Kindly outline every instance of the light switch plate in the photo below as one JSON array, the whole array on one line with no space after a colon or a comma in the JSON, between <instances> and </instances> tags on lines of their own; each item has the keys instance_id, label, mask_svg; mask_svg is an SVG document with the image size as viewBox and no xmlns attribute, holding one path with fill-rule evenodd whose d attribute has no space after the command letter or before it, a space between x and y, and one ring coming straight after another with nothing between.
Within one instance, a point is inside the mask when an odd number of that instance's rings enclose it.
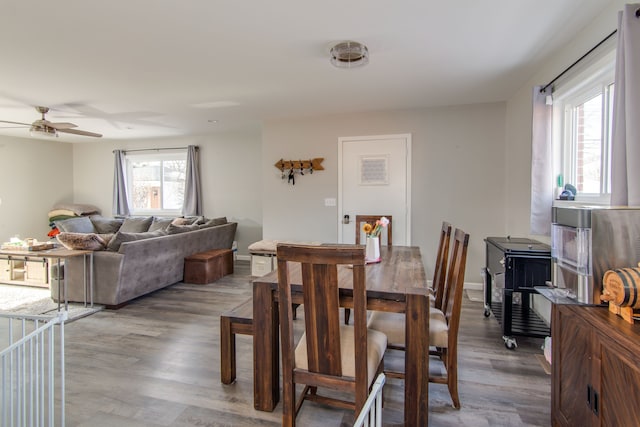
<instances>
[{"instance_id":1,"label":"light switch plate","mask_svg":"<svg viewBox=\"0 0 640 427\"><path fill-rule=\"evenodd\" d=\"M325 198L324 201L324 205L327 206L336 206L336 199L334 198Z\"/></svg>"}]
</instances>

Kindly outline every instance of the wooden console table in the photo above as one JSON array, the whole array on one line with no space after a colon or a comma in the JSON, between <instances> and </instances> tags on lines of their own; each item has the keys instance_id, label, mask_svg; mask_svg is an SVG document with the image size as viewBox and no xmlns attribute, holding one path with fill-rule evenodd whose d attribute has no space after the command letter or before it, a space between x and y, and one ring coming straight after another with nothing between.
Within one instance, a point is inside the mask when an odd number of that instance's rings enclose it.
<instances>
[{"instance_id":1,"label":"wooden console table","mask_svg":"<svg viewBox=\"0 0 640 427\"><path fill-rule=\"evenodd\" d=\"M93 307L93 251L83 250L71 250L63 248L58 248L40 251L0 250L0 260L32 262L41 261L46 264L48 271L49 260L55 260L58 272L57 276L58 294L58 312L64 300L65 310L69 310L68 309L66 274L62 280L62 287L60 277L61 265L61 261L70 258L82 256L85 268L84 275L84 304ZM6 282L11 284L11 280Z\"/></svg>"}]
</instances>

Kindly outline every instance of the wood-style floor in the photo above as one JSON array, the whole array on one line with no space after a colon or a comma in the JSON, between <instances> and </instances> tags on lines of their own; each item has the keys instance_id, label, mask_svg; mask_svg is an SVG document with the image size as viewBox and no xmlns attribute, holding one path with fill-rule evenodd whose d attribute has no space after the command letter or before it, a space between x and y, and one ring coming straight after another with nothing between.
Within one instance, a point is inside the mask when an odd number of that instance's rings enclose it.
<instances>
[{"instance_id":1,"label":"wood-style floor","mask_svg":"<svg viewBox=\"0 0 640 427\"><path fill-rule=\"evenodd\" d=\"M67 324L65 329L66 347L66 418L68 426L280 426L280 405L271 413L253 410L252 346L251 337L237 337L238 373L236 384L224 385L220 382L219 329L219 314L251 295L251 278L248 262L237 262L235 274L208 285L177 284L136 300L116 311L107 310ZM516 352L505 348L496 318L484 318L482 304L465 298L459 343L459 386L462 409L454 410L445 385L430 384L430 426L550 426L550 379L535 356L542 353L539 339L519 338ZM351 426L353 413L306 402L298 417L298 426ZM403 382L391 378L385 387L384 425L400 425L403 417ZM386 356L387 363L401 362L402 354Z\"/></svg>"}]
</instances>

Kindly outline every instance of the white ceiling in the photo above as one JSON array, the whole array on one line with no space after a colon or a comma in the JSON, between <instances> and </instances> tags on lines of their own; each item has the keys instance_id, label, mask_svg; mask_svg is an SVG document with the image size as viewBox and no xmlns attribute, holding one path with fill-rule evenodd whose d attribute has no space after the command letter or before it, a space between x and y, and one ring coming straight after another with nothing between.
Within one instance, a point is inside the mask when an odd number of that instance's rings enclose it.
<instances>
[{"instance_id":1,"label":"white ceiling","mask_svg":"<svg viewBox=\"0 0 640 427\"><path fill-rule=\"evenodd\" d=\"M507 99L531 77L539 63L564 44L609 4L608 0L432 0L400 1L368 0L283 1L157 0L114 0L97 2L82 0L3 0L0 15L0 120L30 123L39 117L33 105L51 106L48 120L73 122L81 129L101 133L108 139L132 139L203 134L260 124L263 120L341 113L501 101ZM351 39L368 45L371 63L359 69L336 69L329 63L328 50L333 43ZM28 129L5 129L0 123L0 135L29 136ZM93 138L61 135L59 139L74 142L96 142Z\"/></svg>"}]
</instances>

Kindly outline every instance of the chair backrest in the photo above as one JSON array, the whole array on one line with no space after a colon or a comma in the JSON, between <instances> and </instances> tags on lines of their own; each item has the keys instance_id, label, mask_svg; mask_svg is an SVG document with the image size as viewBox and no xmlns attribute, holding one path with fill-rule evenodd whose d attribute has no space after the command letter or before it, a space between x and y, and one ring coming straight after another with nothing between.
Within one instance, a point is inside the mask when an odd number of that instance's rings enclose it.
<instances>
[{"instance_id":1,"label":"chair backrest","mask_svg":"<svg viewBox=\"0 0 640 427\"><path fill-rule=\"evenodd\" d=\"M387 234L387 245L392 247L392 223L393 223L391 215L356 215L355 226L355 243L360 245L362 232L362 224L365 223L371 224L374 227L377 220L384 216L389 220L389 224L385 227ZM384 234L384 228L382 232Z\"/></svg>"},{"instance_id":2,"label":"chair backrest","mask_svg":"<svg viewBox=\"0 0 640 427\"><path fill-rule=\"evenodd\" d=\"M448 264L449 250L452 227L450 223L443 221L442 224L436 260L432 285L435 296L435 307L441 310L444 297L446 282L446 277Z\"/></svg>"},{"instance_id":3,"label":"chair backrest","mask_svg":"<svg viewBox=\"0 0 640 427\"><path fill-rule=\"evenodd\" d=\"M447 291L448 296L443 307L448 326L448 334L450 346L455 344L457 340L457 333L459 328L464 282L469 235L460 229L456 229L454 234L453 247L447 277Z\"/></svg>"},{"instance_id":4,"label":"chair backrest","mask_svg":"<svg viewBox=\"0 0 640 427\"><path fill-rule=\"evenodd\" d=\"M356 380L349 388L356 393L356 400L363 404L368 394L367 362L366 297L365 274L365 250L363 246L345 245L327 245L315 246L284 244L279 244L277 248L278 270L278 287L281 333L283 380L294 373L294 347L293 316L289 268L288 262L301 262L303 300L309 376L314 373L338 377L342 377L340 333L338 270L338 265L343 264L351 265L353 270L347 270L353 277L354 342Z\"/></svg>"}]
</instances>

